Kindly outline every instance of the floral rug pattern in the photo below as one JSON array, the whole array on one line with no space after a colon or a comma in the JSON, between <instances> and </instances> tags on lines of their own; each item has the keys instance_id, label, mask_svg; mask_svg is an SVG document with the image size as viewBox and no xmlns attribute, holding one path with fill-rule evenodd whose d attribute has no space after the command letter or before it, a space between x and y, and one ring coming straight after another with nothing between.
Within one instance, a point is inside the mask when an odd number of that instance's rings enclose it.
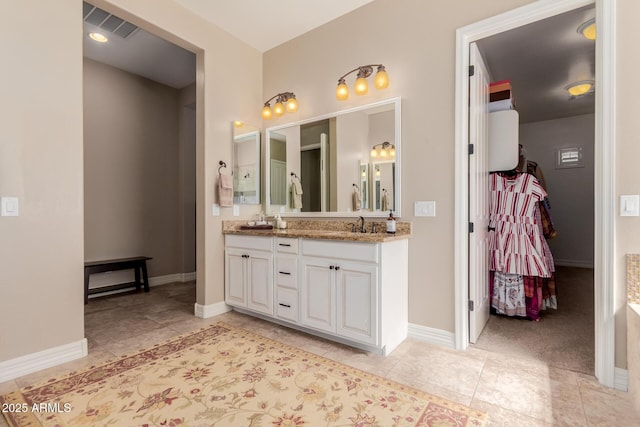
<instances>
[{"instance_id":1,"label":"floral rug pattern","mask_svg":"<svg viewBox=\"0 0 640 427\"><path fill-rule=\"evenodd\" d=\"M217 426L286 427L311 426L397 427L416 426L484 426L487 414L467 407L266 338L222 323L217 323L209 327L125 357L36 386L31 386L0 397L0 403L6 410L4 414L10 426L190 426L194 427Z\"/></svg>"}]
</instances>

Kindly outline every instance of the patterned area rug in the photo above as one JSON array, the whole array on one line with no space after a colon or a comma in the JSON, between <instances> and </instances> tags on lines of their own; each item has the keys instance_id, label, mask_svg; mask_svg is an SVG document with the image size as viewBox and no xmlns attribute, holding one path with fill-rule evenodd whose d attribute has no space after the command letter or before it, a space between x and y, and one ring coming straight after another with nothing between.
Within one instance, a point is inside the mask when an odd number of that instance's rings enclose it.
<instances>
[{"instance_id":1,"label":"patterned area rug","mask_svg":"<svg viewBox=\"0 0 640 427\"><path fill-rule=\"evenodd\" d=\"M484 426L486 414L406 386L222 323L217 324L125 357L36 386L31 386L0 397L4 414L10 426L280 426L359 426L363 427L414 426Z\"/></svg>"}]
</instances>

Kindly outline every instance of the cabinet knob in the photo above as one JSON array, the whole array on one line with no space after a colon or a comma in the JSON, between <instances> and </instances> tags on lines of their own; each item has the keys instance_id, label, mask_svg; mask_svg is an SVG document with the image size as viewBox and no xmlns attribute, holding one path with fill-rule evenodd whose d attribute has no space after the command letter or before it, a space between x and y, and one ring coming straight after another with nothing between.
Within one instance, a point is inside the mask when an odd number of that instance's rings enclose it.
<instances>
[{"instance_id":1,"label":"cabinet knob","mask_svg":"<svg viewBox=\"0 0 640 427\"><path fill-rule=\"evenodd\" d=\"M340 270L340 266L335 266L335 270Z\"/></svg>"},{"instance_id":2,"label":"cabinet knob","mask_svg":"<svg viewBox=\"0 0 640 427\"><path fill-rule=\"evenodd\" d=\"M330 265L329 269L330 268L332 271L335 267L332 265Z\"/></svg>"}]
</instances>

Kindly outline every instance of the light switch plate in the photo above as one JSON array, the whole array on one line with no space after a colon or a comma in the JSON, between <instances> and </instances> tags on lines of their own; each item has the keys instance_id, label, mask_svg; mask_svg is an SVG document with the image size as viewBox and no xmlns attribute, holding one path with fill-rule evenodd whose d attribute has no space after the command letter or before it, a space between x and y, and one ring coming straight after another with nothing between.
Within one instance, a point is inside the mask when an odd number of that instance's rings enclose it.
<instances>
[{"instance_id":1,"label":"light switch plate","mask_svg":"<svg viewBox=\"0 0 640 427\"><path fill-rule=\"evenodd\" d=\"M221 205L213 203L215 204L212 204L212 216L220 216L220 206Z\"/></svg>"},{"instance_id":2,"label":"light switch plate","mask_svg":"<svg viewBox=\"0 0 640 427\"><path fill-rule=\"evenodd\" d=\"M414 216L431 217L436 216L436 201L417 201L414 205Z\"/></svg>"},{"instance_id":3,"label":"light switch plate","mask_svg":"<svg viewBox=\"0 0 640 427\"><path fill-rule=\"evenodd\" d=\"M19 216L19 199L16 197L0 197L0 216Z\"/></svg>"},{"instance_id":4,"label":"light switch plate","mask_svg":"<svg viewBox=\"0 0 640 427\"><path fill-rule=\"evenodd\" d=\"M620 216L640 216L640 195L620 195Z\"/></svg>"}]
</instances>

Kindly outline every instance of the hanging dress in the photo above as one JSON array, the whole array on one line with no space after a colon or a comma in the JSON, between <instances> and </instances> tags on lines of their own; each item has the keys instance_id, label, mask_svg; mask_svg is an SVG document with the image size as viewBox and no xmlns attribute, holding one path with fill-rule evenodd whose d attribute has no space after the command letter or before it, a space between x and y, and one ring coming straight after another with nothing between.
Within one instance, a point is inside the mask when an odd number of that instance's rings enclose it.
<instances>
[{"instance_id":1,"label":"hanging dress","mask_svg":"<svg viewBox=\"0 0 640 427\"><path fill-rule=\"evenodd\" d=\"M521 173L512 178L504 177L499 174L490 174L490 217L489 226L491 230L489 244L490 270L505 273L527 276L550 277L553 268L549 250L536 217L536 211L539 202L546 197L546 193L535 177L527 173Z\"/></svg>"}]
</instances>

